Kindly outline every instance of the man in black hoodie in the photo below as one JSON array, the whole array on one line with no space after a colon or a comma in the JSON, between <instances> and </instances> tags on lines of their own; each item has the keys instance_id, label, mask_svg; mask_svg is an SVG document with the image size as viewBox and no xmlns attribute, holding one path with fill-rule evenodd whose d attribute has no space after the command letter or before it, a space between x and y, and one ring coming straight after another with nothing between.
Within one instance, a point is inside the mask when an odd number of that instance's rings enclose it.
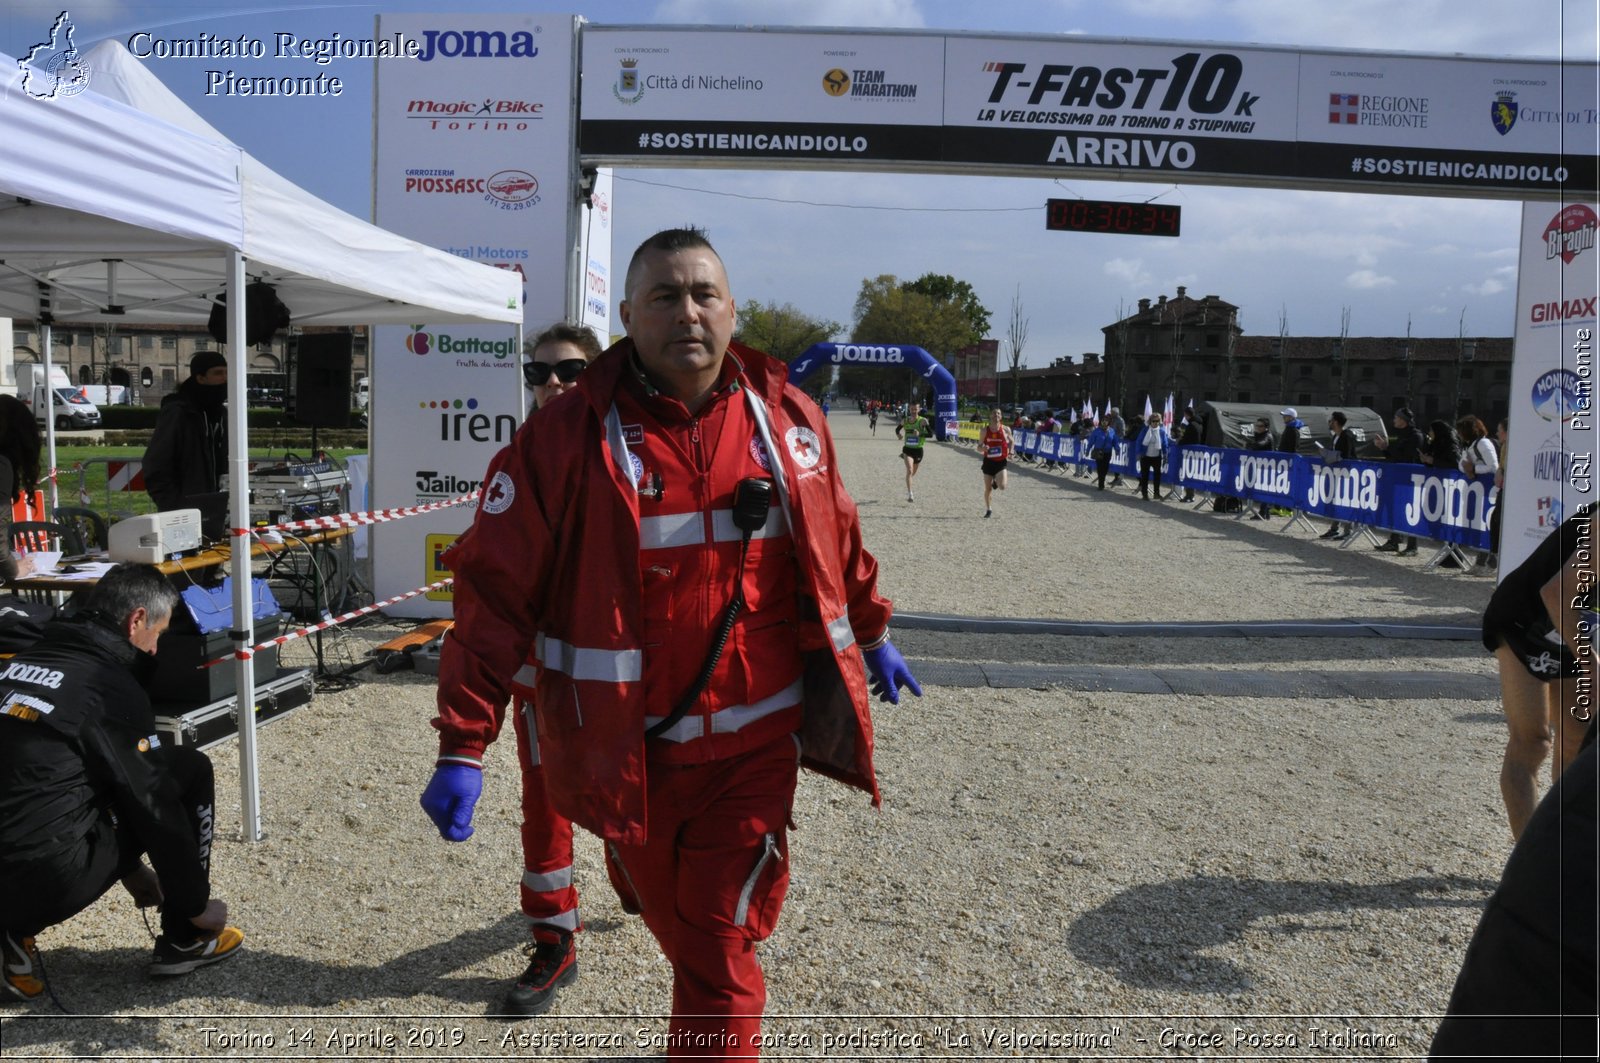
<instances>
[{"instance_id":1,"label":"man in black hoodie","mask_svg":"<svg viewBox=\"0 0 1600 1063\"><path fill-rule=\"evenodd\" d=\"M142 461L147 491L161 511L191 508L208 509L216 503L203 497L217 493L228 453L225 408L228 373L226 358L217 351L201 351L190 359L191 374L174 393L163 399L154 431Z\"/></svg>"},{"instance_id":2,"label":"man in black hoodie","mask_svg":"<svg viewBox=\"0 0 1600 1063\"><path fill-rule=\"evenodd\" d=\"M210 761L202 752L162 741L141 678L154 670L154 649L180 599L170 583L151 567L124 563L113 569L90 591L84 610L72 619L50 623L38 643L0 665L0 932L0 992L28 1000L45 990L33 936L84 910L120 880L139 906L160 905L162 927L150 969L153 975L179 975L225 958L240 948L242 932L226 925L227 905L210 894L209 862L214 816L214 782ZM142 863L147 851L154 869Z\"/></svg>"},{"instance_id":3,"label":"man in black hoodie","mask_svg":"<svg viewBox=\"0 0 1600 1063\"><path fill-rule=\"evenodd\" d=\"M1420 464L1424 438L1420 429L1416 427L1414 414L1409 407L1401 407L1393 413L1392 423L1395 433L1392 437L1378 437L1375 444L1385 452L1386 459L1393 463ZM1375 548L1380 551L1413 554L1417 552L1417 536L1407 536L1405 546L1401 547L1401 535L1397 532L1392 532L1387 540Z\"/></svg>"}]
</instances>

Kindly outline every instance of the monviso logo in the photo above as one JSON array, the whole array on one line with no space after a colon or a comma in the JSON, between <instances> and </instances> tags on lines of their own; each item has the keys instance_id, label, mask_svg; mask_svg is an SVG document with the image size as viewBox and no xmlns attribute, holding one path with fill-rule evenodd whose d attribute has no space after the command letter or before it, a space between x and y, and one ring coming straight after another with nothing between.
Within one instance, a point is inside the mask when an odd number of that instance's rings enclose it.
<instances>
[{"instance_id":1,"label":"monviso logo","mask_svg":"<svg viewBox=\"0 0 1600 1063\"><path fill-rule=\"evenodd\" d=\"M70 98L88 87L90 68L76 48L73 40L75 25L70 21L69 12L63 10L52 25L47 39L33 46L17 64L22 74L22 87L28 95L38 99Z\"/></svg>"}]
</instances>

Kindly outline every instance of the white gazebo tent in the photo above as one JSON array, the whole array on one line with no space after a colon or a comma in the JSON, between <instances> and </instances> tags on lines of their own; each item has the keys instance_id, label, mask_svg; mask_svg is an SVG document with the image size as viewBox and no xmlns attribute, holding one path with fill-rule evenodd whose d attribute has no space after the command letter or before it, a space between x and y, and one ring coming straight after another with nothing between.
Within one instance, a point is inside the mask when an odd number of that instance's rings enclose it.
<instances>
[{"instance_id":1,"label":"white gazebo tent","mask_svg":"<svg viewBox=\"0 0 1600 1063\"><path fill-rule=\"evenodd\" d=\"M48 366L50 322L206 323L218 296L227 294L231 484L246 484L248 448L243 338L246 278L271 283L297 324L413 324L427 322L498 322L521 328L520 287L515 274L470 262L384 231L325 203L277 175L200 120L118 44L108 42L91 51L89 90L40 100L24 92L16 61L0 53L0 127L6 130L5 160L0 163L0 316L38 317ZM236 647L253 644L247 491L235 490L230 500ZM261 837L254 713L239 712L243 835L249 841ZM235 662L241 700L254 690L254 664L247 656ZM53 418L47 418L51 469L55 464Z\"/></svg>"}]
</instances>

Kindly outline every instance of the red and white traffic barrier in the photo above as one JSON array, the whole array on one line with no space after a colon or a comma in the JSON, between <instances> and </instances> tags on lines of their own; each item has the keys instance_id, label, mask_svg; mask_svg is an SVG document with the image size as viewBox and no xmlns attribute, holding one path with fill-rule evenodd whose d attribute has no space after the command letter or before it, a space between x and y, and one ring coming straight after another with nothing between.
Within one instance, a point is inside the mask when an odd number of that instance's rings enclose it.
<instances>
[{"instance_id":1,"label":"red and white traffic barrier","mask_svg":"<svg viewBox=\"0 0 1600 1063\"><path fill-rule=\"evenodd\" d=\"M202 667L209 668L228 661L248 659L263 650L321 631L374 612L380 609L418 595L443 588L453 583L453 576L434 583L326 620L314 625L300 628L249 648L236 651L205 663Z\"/></svg>"},{"instance_id":2,"label":"red and white traffic barrier","mask_svg":"<svg viewBox=\"0 0 1600 1063\"><path fill-rule=\"evenodd\" d=\"M244 529L230 529L233 536L256 534L267 531L291 531L298 530L331 529L381 523L440 510L476 500L481 492L474 492L453 499L416 506L369 511L362 513L346 513Z\"/></svg>"}]
</instances>

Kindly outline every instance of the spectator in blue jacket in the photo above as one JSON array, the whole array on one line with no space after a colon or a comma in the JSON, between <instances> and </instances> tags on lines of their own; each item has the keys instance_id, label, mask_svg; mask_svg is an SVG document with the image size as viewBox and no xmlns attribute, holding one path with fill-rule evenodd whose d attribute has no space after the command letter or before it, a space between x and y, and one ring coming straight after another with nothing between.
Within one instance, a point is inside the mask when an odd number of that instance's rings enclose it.
<instances>
[{"instance_id":1,"label":"spectator in blue jacket","mask_svg":"<svg viewBox=\"0 0 1600 1063\"><path fill-rule=\"evenodd\" d=\"M1095 463L1098 489L1103 491L1117 437L1111 426L1109 418L1103 417L1096 428L1090 432L1087 441L1089 452Z\"/></svg>"},{"instance_id":2,"label":"spectator in blue jacket","mask_svg":"<svg viewBox=\"0 0 1600 1063\"><path fill-rule=\"evenodd\" d=\"M1155 499L1160 501L1163 497L1160 491L1162 470L1172 444L1172 439L1159 414L1152 413L1137 435L1134 445L1134 452L1138 458L1140 473L1139 485L1140 497L1146 500L1150 498L1148 487L1153 471Z\"/></svg>"}]
</instances>

